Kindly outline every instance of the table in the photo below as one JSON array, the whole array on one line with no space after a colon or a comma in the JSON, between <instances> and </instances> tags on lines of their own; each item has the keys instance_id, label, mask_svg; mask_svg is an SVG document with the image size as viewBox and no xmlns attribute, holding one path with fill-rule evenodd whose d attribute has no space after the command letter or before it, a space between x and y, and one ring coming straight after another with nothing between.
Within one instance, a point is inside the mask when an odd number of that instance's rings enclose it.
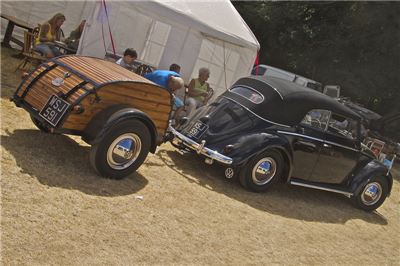
<instances>
[{"instance_id":1,"label":"table","mask_svg":"<svg viewBox=\"0 0 400 266\"><path fill-rule=\"evenodd\" d=\"M67 46L65 43L57 41L56 40L53 44L57 47L58 47L61 53L66 54L76 54L77 50Z\"/></svg>"},{"instance_id":2,"label":"table","mask_svg":"<svg viewBox=\"0 0 400 266\"><path fill-rule=\"evenodd\" d=\"M8 20L8 22L5 34L2 43L1 41L1 46L11 48L10 41L11 41L22 47L24 47L24 43L21 41L13 37L12 36L13 31L15 26L23 28L31 32L33 31L34 27L26 22L16 18L17 17L10 16L5 14L1 14L1 18Z\"/></svg>"}]
</instances>

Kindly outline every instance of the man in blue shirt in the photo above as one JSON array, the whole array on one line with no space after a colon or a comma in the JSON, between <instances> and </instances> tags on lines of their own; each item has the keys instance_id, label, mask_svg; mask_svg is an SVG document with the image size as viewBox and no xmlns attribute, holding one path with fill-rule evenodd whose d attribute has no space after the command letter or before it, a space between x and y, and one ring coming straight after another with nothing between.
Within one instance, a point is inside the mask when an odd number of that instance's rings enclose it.
<instances>
[{"instance_id":1,"label":"man in blue shirt","mask_svg":"<svg viewBox=\"0 0 400 266\"><path fill-rule=\"evenodd\" d=\"M174 105L174 106L176 110L176 115L182 111L184 104L182 100L175 96L175 91L183 87L184 85L183 79L181 78L179 74L173 71L167 70L157 70L153 72L145 74L144 77L149 80L163 87L171 92L173 97Z\"/></svg>"}]
</instances>

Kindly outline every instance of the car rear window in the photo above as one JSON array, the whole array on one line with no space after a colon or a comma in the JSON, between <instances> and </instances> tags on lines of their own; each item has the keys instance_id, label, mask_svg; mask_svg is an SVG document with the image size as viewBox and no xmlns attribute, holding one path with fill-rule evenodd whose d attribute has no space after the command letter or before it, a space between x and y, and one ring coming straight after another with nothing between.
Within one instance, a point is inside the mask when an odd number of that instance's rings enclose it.
<instances>
[{"instance_id":1,"label":"car rear window","mask_svg":"<svg viewBox=\"0 0 400 266\"><path fill-rule=\"evenodd\" d=\"M231 89L230 88L230 92L237 94L243 97L256 104L260 104L264 99L263 95L261 94L257 91L248 87L241 86L237 86Z\"/></svg>"}]
</instances>

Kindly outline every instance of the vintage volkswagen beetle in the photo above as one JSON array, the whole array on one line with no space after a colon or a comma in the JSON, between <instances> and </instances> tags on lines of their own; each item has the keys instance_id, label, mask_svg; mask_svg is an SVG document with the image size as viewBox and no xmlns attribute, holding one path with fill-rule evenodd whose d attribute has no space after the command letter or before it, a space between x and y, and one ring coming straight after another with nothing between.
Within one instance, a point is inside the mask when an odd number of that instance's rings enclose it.
<instances>
[{"instance_id":1,"label":"vintage volkswagen beetle","mask_svg":"<svg viewBox=\"0 0 400 266\"><path fill-rule=\"evenodd\" d=\"M253 191L264 191L280 178L291 184L340 193L352 198L359 207L365 210L372 210L378 208L389 194L392 187L392 177L387 168L373 157L370 152L365 152L362 147L360 116L334 99L315 91L278 78L258 76L241 78L227 91L208 106L199 109L178 127L169 129L173 135L172 144L182 151L194 151L205 157L206 162L211 163L215 161L226 167L225 175L228 179L236 175L244 187Z\"/></svg>"},{"instance_id":2,"label":"vintage volkswagen beetle","mask_svg":"<svg viewBox=\"0 0 400 266\"><path fill-rule=\"evenodd\" d=\"M81 56L65 56L53 59L41 65L22 81L12 99L16 105L23 108L29 112L34 123L39 129L45 132L80 135L84 141L92 145L90 153L90 161L95 170L103 176L117 179L125 177L135 171L144 161L149 151L154 153L157 147L162 141L168 127L171 110L171 93L138 75L119 66L112 62L94 58Z\"/></svg>"}]
</instances>

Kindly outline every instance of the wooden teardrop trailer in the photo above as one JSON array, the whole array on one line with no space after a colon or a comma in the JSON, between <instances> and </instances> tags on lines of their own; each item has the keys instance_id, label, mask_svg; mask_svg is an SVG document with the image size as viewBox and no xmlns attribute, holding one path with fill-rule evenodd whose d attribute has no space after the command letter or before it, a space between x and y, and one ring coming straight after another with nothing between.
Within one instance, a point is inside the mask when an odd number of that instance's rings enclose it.
<instances>
[{"instance_id":1,"label":"wooden teardrop trailer","mask_svg":"<svg viewBox=\"0 0 400 266\"><path fill-rule=\"evenodd\" d=\"M154 153L157 147L162 141L168 127L172 105L170 92L140 76L119 66L112 62L94 58L81 56L66 56L53 59L42 64L22 81L12 99L16 105L23 108L29 112L34 123L41 131L53 133L80 135L84 141L91 145L90 162L97 172L103 176L117 179L125 177L135 171L144 161L149 151Z\"/></svg>"}]
</instances>

